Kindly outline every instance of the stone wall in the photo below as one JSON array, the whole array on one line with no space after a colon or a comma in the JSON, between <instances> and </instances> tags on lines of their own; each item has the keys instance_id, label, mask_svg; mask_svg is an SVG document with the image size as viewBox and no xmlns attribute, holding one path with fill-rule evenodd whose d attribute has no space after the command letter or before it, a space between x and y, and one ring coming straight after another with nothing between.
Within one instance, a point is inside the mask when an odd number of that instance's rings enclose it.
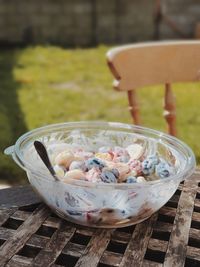
<instances>
[{"instance_id":1,"label":"stone wall","mask_svg":"<svg viewBox=\"0 0 200 267\"><path fill-rule=\"evenodd\" d=\"M131 42L141 40L147 40L152 38L153 32L153 24L152 15L154 4L154 0L100 0L0 0L0 43L46 43L61 44L70 46L79 45L83 46L92 45L99 43L114 43Z\"/></svg>"},{"instance_id":2,"label":"stone wall","mask_svg":"<svg viewBox=\"0 0 200 267\"><path fill-rule=\"evenodd\" d=\"M58 44L69 46L87 46L102 43L125 43L139 41L152 40L154 35L154 20L153 16L155 9L155 4L156 0L0 0L0 44L41 44L45 43ZM198 19L200 9L199 4L200 0L163 0L162 3L163 12L173 20L188 36L192 36L194 25ZM169 27L164 20L160 22L160 35L162 39L181 37Z\"/></svg>"},{"instance_id":3,"label":"stone wall","mask_svg":"<svg viewBox=\"0 0 200 267\"><path fill-rule=\"evenodd\" d=\"M200 0L162 0L162 8L164 16L161 22L160 27L160 38L163 39L168 39L189 38L194 38L195 36L195 31L197 27L197 25L200 21Z\"/></svg>"}]
</instances>

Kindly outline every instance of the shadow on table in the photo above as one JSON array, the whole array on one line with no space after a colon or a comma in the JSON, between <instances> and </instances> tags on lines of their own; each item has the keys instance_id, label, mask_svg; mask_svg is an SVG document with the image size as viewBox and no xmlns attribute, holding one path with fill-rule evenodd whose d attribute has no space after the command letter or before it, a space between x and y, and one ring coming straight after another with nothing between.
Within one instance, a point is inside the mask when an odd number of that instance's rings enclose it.
<instances>
[{"instance_id":1,"label":"shadow on table","mask_svg":"<svg viewBox=\"0 0 200 267\"><path fill-rule=\"evenodd\" d=\"M10 157L6 156L3 152L5 148L9 146L14 144L17 138L23 133L27 131L26 125L25 125L23 113L20 108L20 105L18 99L18 90L20 89L20 85L14 78L13 73L13 69L16 64L17 54L17 50L7 50L3 49L5 50L0 50L0 183L9 183L13 184L20 183L24 183L25 179L25 174L13 161Z\"/></svg>"}]
</instances>

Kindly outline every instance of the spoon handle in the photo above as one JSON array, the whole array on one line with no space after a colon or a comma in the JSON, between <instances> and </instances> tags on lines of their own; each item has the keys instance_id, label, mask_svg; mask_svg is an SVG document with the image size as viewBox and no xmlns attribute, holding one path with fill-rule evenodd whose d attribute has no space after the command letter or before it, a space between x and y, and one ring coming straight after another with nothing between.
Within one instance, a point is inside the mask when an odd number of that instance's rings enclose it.
<instances>
[{"instance_id":1,"label":"spoon handle","mask_svg":"<svg viewBox=\"0 0 200 267\"><path fill-rule=\"evenodd\" d=\"M59 180L50 161L47 151L44 145L39 141L34 141L34 146L38 154L42 160L44 164L45 164L49 171L55 179L56 180L58 181Z\"/></svg>"}]
</instances>

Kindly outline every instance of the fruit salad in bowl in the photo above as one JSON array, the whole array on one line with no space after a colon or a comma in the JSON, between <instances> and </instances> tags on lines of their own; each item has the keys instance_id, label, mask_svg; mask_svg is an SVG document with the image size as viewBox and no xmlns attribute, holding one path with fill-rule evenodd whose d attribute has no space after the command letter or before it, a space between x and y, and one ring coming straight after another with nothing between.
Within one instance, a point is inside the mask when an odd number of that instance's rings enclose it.
<instances>
[{"instance_id":1,"label":"fruit salad in bowl","mask_svg":"<svg viewBox=\"0 0 200 267\"><path fill-rule=\"evenodd\" d=\"M148 218L168 201L177 189L179 183L191 175L195 168L195 156L189 147L178 139L158 131L142 127L119 123L109 122L74 122L50 125L33 130L21 136L17 141L15 145L6 149L6 154L11 154L16 163L24 169L32 186L42 199L55 213L69 221L79 224L95 227L111 228L122 227L138 223ZM39 156L33 144L36 140L42 143L46 148L51 163L58 179L55 180Z\"/></svg>"}]
</instances>

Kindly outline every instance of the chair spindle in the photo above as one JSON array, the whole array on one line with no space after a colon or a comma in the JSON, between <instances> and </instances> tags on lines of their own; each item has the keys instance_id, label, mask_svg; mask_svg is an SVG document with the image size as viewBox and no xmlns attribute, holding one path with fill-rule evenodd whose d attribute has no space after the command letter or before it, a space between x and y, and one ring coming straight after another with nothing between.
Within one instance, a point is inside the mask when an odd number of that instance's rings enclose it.
<instances>
[{"instance_id":1,"label":"chair spindle","mask_svg":"<svg viewBox=\"0 0 200 267\"><path fill-rule=\"evenodd\" d=\"M171 88L171 84L170 83L166 83L165 86L164 107L164 110L163 115L166 121L167 121L168 127L168 133L174 136L177 136L176 121L176 109L175 96Z\"/></svg>"},{"instance_id":2,"label":"chair spindle","mask_svg":"<svg viewBox=\"0 0 200 267\"><path fill-rule=\"evenodd\" d=\"M136 90L134 89L132 90L127 91L129 104L129 110L131 114L133 121L133 123L137 125L141 124L139 110L139 106L136 95Z\"/></svg>"}]
</instances>

